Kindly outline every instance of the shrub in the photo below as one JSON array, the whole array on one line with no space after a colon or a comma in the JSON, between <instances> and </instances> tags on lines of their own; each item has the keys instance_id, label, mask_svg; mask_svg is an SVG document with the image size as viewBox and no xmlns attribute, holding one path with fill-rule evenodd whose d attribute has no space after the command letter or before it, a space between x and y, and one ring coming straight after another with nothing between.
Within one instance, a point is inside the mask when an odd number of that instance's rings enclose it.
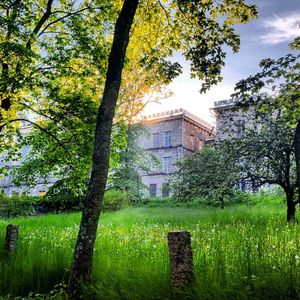
<instances>
[{"instance_id":1,"label":"shrub","mask_svg":"<svg viewBox=\"0 0 300 300\"><path fill-rule=\"evenodd\" d=\"M281 194L265 192L265 191L258 192L260 193L250 195L250 203L253 205L262 206L269 205L273 205L284 204L285 202L285 196Z\"/></svg>"},{"instance_id":2,"label":"shrub","mask_svg":"<svg viewBox=\"0 0 300 300\"><path fill-rule=\"evenodd\" d=\"M121 209L129 205L129 201L127 193L120 191L114 190L110 190L105 192L103 201L102 210L103 211L116 211Z\"/></svg>"},{"instance_id":3,"label":"shrub","mask_svg":"<svg viewBox=\"0 0 300 300\"><path fill-rule=\"evenodd\" d=\"M34 215L39 214L78 211L82 210L82 205L84 198L83 196L66 195L61 193L56 195L38 197L34 196L17 196L19 195L8 196L0 193L0 217L9 218L19 216ZM102 211L116 211L127 206L129 202L127 194L123 192L110 190L105 193L103 201Z\"/></svg>"},{"instance_id":4,"label":"shrub","mask_svg":"<svg viewBox=\"0 0 300 300\"><path fill-rule=\"evenodd\" d=\"M2 193L1 195L0 193L0 217L10 218L22 215L32 215L35 213L34 206L33 204L37 197L29 196L22 196L14 195L10 197Z\"/></svg>"},{"instance_id":5,"label":"shrub","mask_svg":"<svg viewBox=\"0 0 300 300\"><path fill-rule=\"evenodd\" d=\"M37 214L41 214L54 212L55 213L62 212L66 212L79 211L82 207L83 197L78 196L74 197L76 196L70 197L72 196L58 195L60 196L52 197L48 197L46 196L40 197L33 203L35 210Z\"/></svg>"}]
</instances>

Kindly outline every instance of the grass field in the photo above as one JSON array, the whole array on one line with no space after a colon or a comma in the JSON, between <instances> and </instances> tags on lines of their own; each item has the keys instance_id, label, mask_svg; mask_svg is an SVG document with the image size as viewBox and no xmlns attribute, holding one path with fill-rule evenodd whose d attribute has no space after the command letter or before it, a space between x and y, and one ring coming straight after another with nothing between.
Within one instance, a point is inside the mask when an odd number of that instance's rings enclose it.
<instances>
[{"instance_id":1,"label":"grass field","mask_svg":"<svg viewBox=\"0 0 300 300\"><path fill-rule=\"evenodd\" d=\"M285 207L280 205L267 207L241 207L220 209L170 208L128 208L118 212L102 214L95 250L93 285L85 290L84 299L171 299L170 285L167 245L167 232L177 230L189 230L192 235L194 261L196 278L195 293L197 299L299 299L300 291L300 238L299 225L285 225ZM0 295L25 296L30 292L48 293L56 283L66 281L69 269L80 216L79 214L63 214L34 217L26 217L0 221L0 244L3 245L6 225L12 223L20 225L20 240L17 254L7 260L1 252L0 259Z\"/></svg>"}]
</instances>

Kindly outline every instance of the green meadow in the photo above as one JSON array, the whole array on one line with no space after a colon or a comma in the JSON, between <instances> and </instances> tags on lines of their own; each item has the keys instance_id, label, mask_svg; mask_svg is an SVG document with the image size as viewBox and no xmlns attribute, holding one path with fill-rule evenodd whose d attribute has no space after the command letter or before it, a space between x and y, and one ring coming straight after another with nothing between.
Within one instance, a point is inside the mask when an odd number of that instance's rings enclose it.
<instances>
[{"instance_id":1,"label":"green meadow","mask_svg":"<svg viewBox=\"0 0 300 300\"><path fill-rule=\"evenodd\" d=\"M114 213L104 213L101 217L95 249L93 280L90 286L84 288L83 299L171 299L171 295L167 241L167 233L171 231L186 230L191 232L196 281L194 289L196 299L298 299L300 294L300 236L299 225L287 225L285 221L285 205L274 205L269 207L259 206L250 207L242 206L223 209L148 207L130 207ZM78 213L22 217L0 221L0 245L3 245L6 225L11 223L20 225L20 235L17 253L8 258L1 251L0 262L0 294L3 298L12 299L17 296L26 298L35 296L40 299L65 298L62 294L56 296L50 293L54 286L67 280L80 217ZM38 292L49 296L37 296Z\"/></svg>"}]
</instances>

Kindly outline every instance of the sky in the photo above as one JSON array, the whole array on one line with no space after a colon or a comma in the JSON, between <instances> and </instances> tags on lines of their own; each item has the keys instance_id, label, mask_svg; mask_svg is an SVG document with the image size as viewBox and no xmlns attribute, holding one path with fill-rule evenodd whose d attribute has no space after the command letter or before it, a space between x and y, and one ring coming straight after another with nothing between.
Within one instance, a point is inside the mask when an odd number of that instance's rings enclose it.
<instances>
[{"instance_id":1,"label":"sky","mask_svg":"<svg viewBox=\"0 0 300 300\"><path fill-rule=\"evenodd\" d=\"M213 107L214 101L228 99L234 91L235 83L242 79L255 74L259 71L259 62L265 58L278 58L286 54L291 52L288 45L295 37L300 35L300 0L252 0L251 2L257 6L259 15L257 19L251 21L245 25L239 25L235 27L240 36L241 41L240 50L237 54L228 53L222 73L223 81L217 85L212 87L206 94L199 94L201 83L198 79L191 79L189 73L189 65L180 54L175 54L174 59L181 63L183 67L183 74L178 77L170 84L169 89L173 92L173 96L162 100L158 104L154 103L148 104L144 110L143 115L147 115L178 108L183 108L210 123L214 125L214 118L209 108Z\"/></svg>"}]
</instances>

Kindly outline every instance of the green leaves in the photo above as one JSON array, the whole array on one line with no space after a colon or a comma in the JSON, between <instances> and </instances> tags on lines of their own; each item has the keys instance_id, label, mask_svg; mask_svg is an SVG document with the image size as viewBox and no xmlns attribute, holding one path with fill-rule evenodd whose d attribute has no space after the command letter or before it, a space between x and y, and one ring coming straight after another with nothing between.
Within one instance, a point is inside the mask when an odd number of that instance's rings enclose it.
<instances>
[{"instance_id":1,"label":"green leaves","mask_svg":"<svg viewBox=\"0 0 300 300\"><path fill-rule=\"evenodd\" d=\"M239 49L239 36L234 31L233 24L245 23L256 17L257 13L256 7L252 5L247 5L245 1L226 0L226 1L182 1L172 1L170 5L174 12L172 20L175 25L174 32L178 33L178 38L181 42L178 49L182 50L184 55L191 63L191 76L203 80L202 86L200 92L205 92L213 85L222 80L221 71L226 55L224 48L227 44L236 53Z\"/></svg>"},{"instance_id":2,"label":"green leaves","mask_svg":"<svg viewBox=\"0 0 300 300\"><path fill-rule=\"evenodd\" d=\"M96 110L101 98L107 66L107 61L112 39L113 26L123 1L118 0L94 1L90 2L84 1L75 2L70 0L48 1L16 1L1 2L0 7L9 13L0 15L0 74L1 78L0 95L2 108L0 112L0 127L5 125L6 136L10 136L7 131L15 131L18 126L7 126L22 111L36 125L32 133L19 145L31 144L31 155L17 173L22 180L29 176L31 182L40 175L46 178L46 172L74 183L85 182L89 172ZM174 51L180 51L191 63L191 76L203 80L202 93L222 79L220 74L226 54L223 45L229 45L235 53L239 47L239 38L233 28L233 24L246 22L256 16L255 8L242 1L167 1L152 0L140 2L130 39L118 105L116 122L130 122L145 105L145 97L159 98L169 94L165 87L182 72L180 64L169 60ZM126 143L122 135L115 138L115 149L122 149ZM120 155L115 151L111 159L112 165L117 165Z\"/></svg>"},{"instance_id":3,"label":"green leaves","mask_svg":"<svg viewBox=\"0 0 300 300\"><path fill-rule=\"evenodd\" d=\"M172 190L176 199L180 201L191 201L201 197L206 198L208 202L220 202L224 201L224 198L235 193L237 183L239 178L237 162L228 155L226 151L220 147L205 147L200 152L187 157L177 163L178 169L172 177L170 182Z\"/></svg>"}]
</instances>

